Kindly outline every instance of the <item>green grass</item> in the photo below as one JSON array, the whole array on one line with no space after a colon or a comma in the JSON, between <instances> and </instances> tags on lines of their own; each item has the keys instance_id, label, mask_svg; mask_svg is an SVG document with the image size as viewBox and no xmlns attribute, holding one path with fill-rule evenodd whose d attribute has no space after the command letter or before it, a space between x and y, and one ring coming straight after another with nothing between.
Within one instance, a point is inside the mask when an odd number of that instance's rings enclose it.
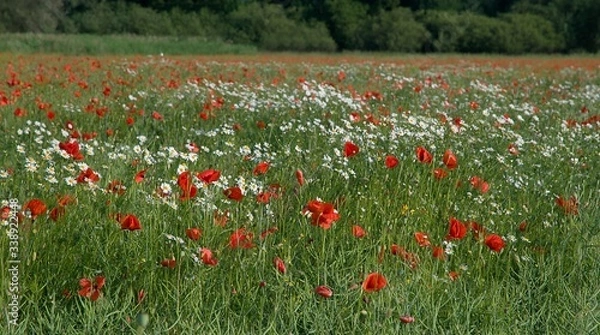
<instances>
[{"instance_id":1,"label":"green grass","mask_svg":"<svg viewBox=\"0 0 600 335\"><path fill-rule=\"evenodd\" d=\"M19 326L6 326L11 317L6 309L1 326L15 333L83 333L266 334L594 334L600 330L600 268L598 264L600 241L600 165L598 124L584 125L600 109L600 72L577 69L531 72L528 67L497 68L466 63L428 66L363 64L201 63L189 58L88 58L33 55L0 59L8 74L0 90L10 103L0 107L0 200L16 199L22 205L37 197L51 210L65 194L78 200L65 206L65 214L53 222L46 212L34 220L24 217L19 227ZM461 240L446 241L451 216L465 222L474 221L503 238L507 246L496 254L470 231ZM181 201L177 169L199 172L209 168L220 170L222 178L208 186L195 179L199 191L191 200ZM301 213L308 202L317 198L334 204L341 217L328 229L322 229ZM66 142L73 130L97 136L91 140L78 139L85 160L78 162L60 152L58 142ZM9 291L9 237L0 233L0 292ZM80 278L106 277L101 297L96 301L78 295ZM366 275L375 271L384 275L389 283L381 291L369 293L360 288ZM441 156L450 148L458 158L458 167L438 181L431 172L444 166ZM232 249L229 244L232 233L242 227L252 234L252 249ZM97 183L70 185L67 180L79 176L83 162L101 175ZM433 246L446 247L445 261L432 257L432 247L419 247L413 233L426 232ZM137 215L143 229L123 231L115 218L116 213ZM237 184L245 187L245 198L239 202L226 199L222 190ZM219 263L214 267L195 260L199 248L210 248ZM577 214L569 213L556 204L556 196L577 198ZM258 203L255 196L277 183L280 189L267 205ZM393 243L404 248L418 260L416 267L391 252ZM433 154L433 164L421 164L415 157L415 147L424 146ZM491 187L485 194L470 185L472 176L481 176ZM120 180L128 189L121 195L105 191L112 180ZM356 156L344 158L344 144L350 140L361 148ZM320 285L328 285L335 293L327 300L313 292ZM265 175L253 175L254 166L266 160L272 164ZM190 226L203 229L198 242L187 238L185 232ZM388 153L399 158L399 166L389 170L383 162ZM225 227L215 224L215 211L230 213ZM273 263L275 256L283 259L288 271L280 274ZM148 314L147 328L138 330L136 315ZM351 234L356 223L368 233L360 240ZM381 93L382 99L358 100L368 91ZM301 187L294 176L297 169L303 170L307 183ZM155 190L169 185L173 193L161 199ZM176 258L174 269L159 265L162 260ZM200 149L195 157L186 146L193 141ZM136 184L133 176L146 168L144 180ZM415 323L403 324L400 316L413 315ZM459 133L454 131L454 117L463 120ZM278 230L261 240L261 233L274 226ZM7 306L11 296L1 294L0 306ZM517 144L519 155L508 152L509 143ZM360 122L350 121L353 111L360 113ZM154 110L162 115L162 121L152 118ZM450 280L450 271L460 274L455 281ZM379 121L378 126L367 120L369 115ZM140 290L146 293L143 301L137 301ZM15 116L18 107L26 114Z\"/></svg>"},{"instance_id":2,"label":"green grass","mask_svg":"<svg viewBox=\"0 0 600 335\"><path fill-rule=\"evenodd\" d=\"M104 36L79 34L75 35L39 34L0 34L0 52L4 52L20 54L45 53L76 55L157 55L161 54L174 55L204 55L227 54L256 54L256 47L252 46L232 44L221 41L198 37L148 37L128 35L112 35Z\"/></svg>"}]
</instances>

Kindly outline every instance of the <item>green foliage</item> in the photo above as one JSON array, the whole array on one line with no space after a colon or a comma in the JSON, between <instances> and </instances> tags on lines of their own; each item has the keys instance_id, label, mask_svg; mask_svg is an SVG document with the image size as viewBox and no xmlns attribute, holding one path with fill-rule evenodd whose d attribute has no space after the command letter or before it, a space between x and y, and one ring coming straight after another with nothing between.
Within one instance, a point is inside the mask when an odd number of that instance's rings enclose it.
<instances>
[{"instance_id":1,"label":"green foliage","mask_svg":"<svg viewBox=\"0 0 600 335\"><path fill-rule=\"evenodd\" d=\"M397 8L390 11L382 11L376 16L371 19L370 36L367 43L368 49L401 52L417 52L421 51L425 42L429 39L430 35L426 28L420 23L415 20L410 10L402 8Z\"/></svg>"},{"instance_id":2,"label":"green foliage","mask_svg":"<svg viewBox=\"0 0 600 335\"><path fill-rule=\"evenodd\" d=\"M332 36L341 49L350 50L359 50L364 48L367 43L368 33L368 7L365 5L354 0L325 0L327 10L330 16L329 26Z\"/></svg>"},{"instance_id":3,"label":"green foliage","mask_svg":"<svg viewBox=\"0 0 600 335\"><path fill-rule=\"evenodd\" d=\"M560 35L555 31L552 23L542 17L531 14L503 14L500 19L508 23L510 28L510 43L508 43L506 52L511 54L534 53L551 53L561 51L564 47L564 41Z\"/></svg>"},{"instance_id":4,"label":"green foliage","mask_svg":"<svg viewBox=\"0 0 600 335\"><path fill-rule=\"evenodd\" d=\"M208 40L202 37L174 37L170 36L158 37L148 37L128 35L105 35L101 36L80 34L75 35L19 34L5 34L0 36L0 52L8 52L20 54L37 53L54 53L78 55L85 54L91 55L108 54L133 54L156 55L161 53L174 55L189 54L251 54L256 52L256 47L245 45L235 45L217 40Z\"/></svg>"},{"instance_id":5,"label":"green foliage","mask_svg":"<svg viewBox=\"0 0 600 335\"><path fill-rule=\"evenodd\" d=\"M426 11L424 12L420 12L417 16L418 20L422 22L431 35L427 47L427 51L442 52L458 52L458 42L464 33L465 28L462 24L461 15L454 12L440 11Z\"/></svg>"},{"instance_id":6,"label":"green foliage","mask_svg":"<svg viewBox=\"0 0 600 335\"><path fill-rule=\"evenodd\" d=\"M457 51L467 53L504 53L509 49L510 37L510 25L500 20L473 13L465 13L460 15L460 19L463 32L457 39Z\"/></svg>"},{"instance_id":7,"label":"green foliage","mask_svg":"<svg viewBox=\"0 0 600 335\"><path fill-rule=\"evenodd\" d=\"M257 45L260 49L275 51L291 50L300 51L334 51L336 46L323 23L315 23L311 25L305 23L297 22L287 18L282 6L276 5L261 5L257 3L251 3L240 8L227 17L231 28L226 37L237 43L249 43Z\"/></svg>"}]
</instances>

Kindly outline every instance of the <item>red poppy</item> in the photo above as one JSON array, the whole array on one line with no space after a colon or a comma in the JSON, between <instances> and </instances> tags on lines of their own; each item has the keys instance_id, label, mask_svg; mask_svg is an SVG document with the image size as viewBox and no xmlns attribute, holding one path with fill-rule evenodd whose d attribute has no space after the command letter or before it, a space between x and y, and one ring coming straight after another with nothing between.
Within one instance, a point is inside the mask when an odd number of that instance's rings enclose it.
<instances>
[{"instance_id":1,"label":"red poppy","mask_svg":"<svg viewBox=\"0 0 600 335\"><path fill-rule=\"evenodd\" d=\"M315 293L320 296L326 299L331 298L333 294L333 293L332 289L326 286L322 285L315 288Z\"/></svg>"},{"instance_id":2,"label":"red poppy","mask_svg":"<svg viewBox=\"0 0 600 335\"><path fill-rule=\"evenodd\" d=\"M516 156L517 155L519 155L519 151L515 144L511 143L510 143L508 147L508 149L509 153Z\"/></svg>"},{"instance_id":3,"label":"red poppy","mask_svg":"<svg viewBox=\"0 0 600 335\"><path fill-rule=\"evenodd\" d=\"M428 150L421 146L416 147L416 156L418 161L422 163L428 164L432 163L433 157L431 153Z\"/></svg>"},{"instance_id":4,"label":"red poppy","mask_svg":"<svg viewBox=\"0 0 600 335\"><path fill-rule=\"evenodd\" d=\"M10 216L11 210L9 206L5 206L0 209L0 220L7 220Z\"/></svg>"},{"instance_id":5,"label":"red poppy","mask_svg":"<svg viewBox=\"0 0 600 335\"><path fill-rule=\"evenodd\" d=\"M295 173L296 178L299 185L302 186L305 184L305 181L303 173L300 169L297 169Z\"/></svg>"},{"instance_id":6,"label":"red poppy","mask_svg":"<svg viewBox=\"0 0 600 335\"><path fill-rule=\"evenodd\" d=\"M419 246L423 247L427 247L431 245L431 243L427 234L425 233L420 232L416 232L414 235L415 239L419 245Z\"/></svg>"},{"instance_id":7,"label":"red poppy","mask_svg":"<svg viewBox=\"0 0 600 335\"><path fill-rule=\"evenodd\" d=\"M329 229L334 222L338 220L340 216L337 211L332 204L323 202L318 200L312 200L303 209L302 213L306 215L310 213L312 225L317 225L324 229Z\"/></svg>"},{"instance_id":8,"label":"red poppy","mask_svg":"<svg viewBox=\"0 0 600 335\"><path fill-rule=\"evenodd\" d=\"M434 177L438 180L440 180L447 177L448 176L448 172L445 169L441 168L437 168L433 170Z\"/></svg>"},{"instance_id":9,"label":"red poppy","mask_svg":"<svg viewBox=\"0 0 600 335\"><path fill-rule=\"evenodd\" d=\"M185 171L179 174L177 183L181 190L180 200L187 200L194 197L197 193L197 187L193 183L192 175L189 171Z\"/></svg>"},{"instance_id":10,"label":"red poppy","mask_svg":"<svg viewBox=\"0 0 600 335\"><path fill-rule=\"evenodd\" d=\"M352 228L352 232L353 236L360 239L360 238L364 238L366 236L366 232L361 226L357 225L353 225Z\"/></svg>"},{"instance_id":11,"label":"red poppy","mask_svg":"<svg viewBox=\"0 0 600 335\"><path fill-rule=\"evenodd\" d=\"M376 292L386 287L387 285L387 281L385 277L381 274L377 273L369 273L365 279L362 284L362 288L365 292L369 293L372 292Z\"/></svg>"},{"instance_id":12,"label":"red poppy","mask_svg":"<svg viewBox=\"0 0 600 335\"><path fill-rule=\"evenodd\" d=\"M432 249L432 257L440 260L445 260L445 256L444 249L440 246L434 246Z\"/></svg>"},{"instance_id":13,"label":"red poppy","mask_svg":"<svg viewBox=\"0 0 600 335\"><path fill-rule=\"evenodd\" d=\"M118 180L114 180L110 182L110 183L107 187L107 192L115 194L120 195L124 194L126 190L126 186L120 181Z\"/></svg>"},{"instance_id":14,"label":"red poppy","mask_svg":"<svg viewBox=\"0 0 600 335\"><path fill-rule=\"evenodd\" d=\"M63 196L59 198L58 203L59 206L66 206L70 204L74 204L77 203L77 199L70 195L63 195Z\"/></svg>"},{"instance_id":15,"label":"red poppy","mask_svg":"<svg viewBox=\"0 0 600 335\"><path fill-rule=\"evenodd\" d=\"M96 276L92 283L92 280L87 278L83 278L79 280L79 286L82 288L77 292L80 296L88 298L92 301L96 301L101 295L101 290L105 283L105 277L101 276Z\"/></svg>"},{"instance_id":16,"label":"red poppy","mask_svg":"<svg viewBox=\"0 0 600 335\"><path fill-rule=\"evenodd\" d=\"M153 119L160 121L163 120L163 116L158 112L157 111L153 111L151 115Z\"/></svg>"},{"instance_id":17,"label":"red poppy","mask_svg":"<svg viewBox=\"0 0 600 335\"><path fill-rule=\"evenodd\" d=\"M176 259L174 258L166 258L161 261L160 264L162 267L166 267L170 269L174 269L176 266Z\"/></svg>"},{"instance_id":18,"label":"red poppy","mask_svg":"<svg viewBox=\"0 0 600 335\"><path fill-rule=\"evenodd\" d=\"M449 277L451 281L456 281L460 275L458 272L454 271L450 271L448 274Z\"/></svg>"},{"instance_id":19,"label":"red poppy","mask_svg":"<svg viewBox=\"0 0 600 335\"><path fill-rule=\"evenodd\" d=\"M519 225L518 227L519 231L523 233L524 232L527 230L527 223L526 221L522 221Z\"/></svg>"},{"instance_id":20,"label":"red poppy","mask_svg":"<svg viewBox=\"0 0 600 335\"><path fill-rule=\"evenodd\" d=\"M482 193L487 193L489 190L489 183L477 176L474 176L470 178L470 182L473 187L477 189Z\"/></svg>"},{"instance_id":21,"label":"red poppy","mask_svg":"<svg viewBox=\"0 0 600 335\"><path fill-rule=\"evenodd\" d=\"M218 260L214 257L212 252L210 249L206 248L201 248L200 251L201 258L203 263L210 266L215 266L218 264Z\"/></svg>"},{"instance_id":22,"label":"red poppy","mask_svg":"<svg viewBox=\"0 0 600 335\"><path fill-rule=\"evenodd\" d=\"M281 258L277 257L275 257L273 261L275 267L279 273L284 274L285 274L287 270L284 262Z\"/></svg>"},{"instance_id":23,"label":"red poppy","mask_svg":"<svg viewBox=\"0 0 600 335\"><path fill-rule=\"evenodd\" d=\"M134 181L137 183L141 183L145 178L145 173L147 170L147 168L136 173L135 178L134 176Z\"/></svg>"},{"instance_id":24,"label":"red poppy","mask_svg":"<svg viewBox=\"0 0 600 335\"><path fill-rule=\"evenodd\" d=\"M496 234L489 234L485 239L485 244L493 251L499 253L505 247L505 243L501 236L500 236Z\"/></svg>"},{"instance_id":25,"label":"red poppy","mask_svg":"<svg viewBox=\"0 0 600 335\"><path fill-rule=\"evenodd\" d=\"M230 248L234 249L239 248L248 249L254 247L253 241L253 234L249 232L246 232L245 228L239 228L232 233L229 240L229 244Z\"/></svg>"},{"instance_id":26,"label":"red poppy","mask_svg":"<svg viewBox=\"0 0 600 335\"><path fill-rule=\"evenodd\" d=\"M415 318L409 315L405 315L400 317L400 321L403 323L413 323L415 320Z\"/></svg>"},{"instance_id":27,"label":"red poppy","mask_svg":"<svg viewBox=\"0 0 600 335\"><path fill-rule=\"evenodd\" d=\"M385 166L389 169L395 168L399 163L399 159L392 155L387 155L385 159Z\"/></svg>"},{"instance_id":28,"label":"red poppy","mask_svg":"<svg viewBox=\"0 0 600 335\"><path fill-rule=\"evenodd\" d=\"M475 222L470 222L468 225L472 231L473 232L473 236L475 240L479 240L483 237L485 236L485 228L477 223Z\"/></svg>"},{"instance_id":29,"label":"red poppy","mask_svg":"<svg viewBox=\"0 0 600 335\"><path fill-rule=\"evenodd\" d=\"M443 157L443 162L446 166L447 168L451 170L456 168L457 166L457 159L453 152L449 149L447 149L444 154Z\"/></svg>"},{"instance_id":30,"label":"red poppy","mask_svg":"<svg viewBox=\"0 0 600 335\"><path fill-rule=\"evenodd\" d=\"M195 241L199 240L202 234L202 231L198 228L187 228L185 232L187 237Z\"/></svg>"},{"instance_id":31,"label":"red poppy","mask_svg":"<svg viewBox=\"0 0 600 335\"><path fill-rule=\"evenodd\" d=\"M350 158L348 157L352 157L359 153L359 147L355 144L351 142L346 142L344 146L344 156Z\"/></svg>"},{"instance_id":32,"label":"red poppy","mask_svg":"<svg viewBox=\"0 0 600 335\"><path fill-rule=\"evenodd\" d=\"M241 187L235 186L233 187L231 187L223 191L223 194L229 199L236 201L240 201L242 200L244 196L240 188Z\"/></svg>"},{"instance_id":33,"label":"red poppy","mask_svg":"<svg viewBox=\"0 0 600 335\"><path fill-rule=\"evenodd\" d=\"M269 235L274 233L278 231L278 228L276 227L272 227L264 231L260 234L260 239L263 240Z\"/></svg>"},{"instance_id":34,"label":"red poppy","mask_svg":"<svg viewBox=\"0 0 600 335\"><path fill-rule=\"evenodd\" d=\"M575 196L571 196L568 200L566 200L561 196L560 196L556 198L555 202L558 206L562 208L565 214L578 215L578 204L577 200Z\"/></svg>"},{"instance_id":35,"label":"red poppy","mask_svg":"<svg viewBox=\"0 0 600 335\"><path fill-rule=\"evenodd\" d=\"M121 225L121 229L133 231L141 229L141 224L139 220L135 215L131 214L127 214L119 220Z\"/></svg>"},{"instance_id":36,"label":"red poppy","mask_svg":"<svg viewBox=\"0 0 600 335\"><path fill-rule=\"evenodd\" d=\"M95 171L88 167L85 171L82 171L76 179L77 183L96 183L100 178L98 174Z\"/></svg>"},{"instance_id":37,"label":"red poppy","mask_svg":"<svg viewBox=\"0 0 600 335\"><path fill-rule=\"evenodd\" d=\"M80 151L80 146L79 144L76 140L72 139L66 142L61 142L58 144L59 148L60 149L64 151L75 160L82 160L85 158L84 157Z\"/></svg>"},{"instance_id":38,"label":"red poppy","mask_svg":"<svg viewBox=\"0 0 600 335\"><path fill-rule=\"evenodd\" d=\"M221 227L225 227L228 221L229 215L229 211L221 212L218 210L214 210L213 216L213 220L214 224Z\"/></svg>"},{"instance_id":39,"label":"red poppy","mask_svg":"<svg viewBox=\"0 0 600 335\"><path fill-rule=\"evenodd\" d=\"M28 212L31 218L34 219L38 216L46 213L47 209L47 207L45 203L41 200L36 198L29 200L23 207L23 212Z\"/></svg>"},{"instance_id":40,"label":"red poppy","mask_svg":"<svg viewBox=\"0 0 600 335\"><path fill-rule=\"evenodd\" d=\"M267 204L270 202L270 199L272 195L270 192L259 192L261 193L257 194L256 199L258 203Z\"/></svg>"},{"instance_id":41,"label":"red poppy","mask_svg":"<svg viewBox=\"0 0 600 335\"><path fill-rule=\"evenodd\" d=\"M465 237L466 233L467 233L467 229L466 225L457 219L453 217L451 217L449 221L449 231L447 236L446 237L447 240L459 240Z\"/></svg>"},{"instance_id":42,"label":"red poppy","mask_svg":"<svg viewBox=\"0 0 600 335\"><path fill-rule=\"evenodd\" d=\"M49 212L49 216L51 220L56 221L61 217L64 216L65 212L66 212L65 207L60 206L54 208Z\"/></svg>"},{"instance_id":43,"label":"red poppy","mask_svg":"<svg viewBox=\"0 0 600 335\"><path fill-rule=\"evenodd\" d=\"M253 174L256 176L264 174L267 172L270 166L270 163L266 162L259 162L255 168L254 167Z\"/></svg>"},{"instance_id":44,"label":"red poppy","mask_svg":"<svg viewBox=\"0 0 600 335\"><path fill-rule=\"evenodd\" d=\"M220 178L221 174L219 170L211 169L207 169L197 174L197 178L201 180L206 184L210 184L216 181Z\"/></svg>"}]
</instances>

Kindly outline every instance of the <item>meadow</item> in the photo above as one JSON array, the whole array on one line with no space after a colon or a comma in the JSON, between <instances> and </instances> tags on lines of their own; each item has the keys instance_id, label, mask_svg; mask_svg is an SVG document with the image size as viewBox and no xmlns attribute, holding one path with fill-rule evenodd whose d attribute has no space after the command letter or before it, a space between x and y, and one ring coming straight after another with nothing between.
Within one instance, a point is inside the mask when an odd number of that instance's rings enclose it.
<instances>
[{"instance_id":1,"label":"meadow","mask_svg":"<svg viewBox=\"0 0 600 335\"><path fill-rule=\"evenodd\" d=\"M0 53L0 231L0 297L2 333L29 334L377 334L594 334L600 331L600 60L590 57L503 58L455 56L417 57L342 55L256 55L216 57L15 55Z\"/></svg>"}]
</instances>

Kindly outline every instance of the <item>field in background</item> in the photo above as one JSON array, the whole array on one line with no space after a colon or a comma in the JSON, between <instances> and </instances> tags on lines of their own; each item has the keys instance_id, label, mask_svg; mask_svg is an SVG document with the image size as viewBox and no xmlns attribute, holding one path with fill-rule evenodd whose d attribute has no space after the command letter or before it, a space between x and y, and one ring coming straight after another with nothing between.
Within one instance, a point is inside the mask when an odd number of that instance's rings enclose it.
<instances>
[{"instance_id":1,"label":"field in background","mask_svg":"<svg viewBox=\"0 0 600 335\"><path fill-rule=\"evenodd\" d=\"M238 44L233 44L220 41L197 37L149 37L129 35L107 35L103 36L79 34L75 35L63 34L42 34L24 33L22 34L0 34L0 52L16 54L31 54L38 53L72 55L159 55L163 54L176 55L193 55L197 54L208 55L233 54L253 54L257 52L256 47Z\"/></svg>"},{"instance_id":2,"label":"field in background","mask_svg":"<svg viewBox=\"0 0 600 335\"><path fill-rule=\"evenodd\" d=\"M600 292L598 258L600 243L600 61L590 57L544 58L438 57L345 54L333 56L285 54L176 57L146 56L69 56L0 54L0 158L1 257L0 305L5 307L1 324L17 332L52 333L203 333L212 334L407 333L439 334L594 333L600 329ZM12 323L14 293L19 304L17 326ZM9 271L19 259L17 277Z\"/></svg>"}]
</instances>

